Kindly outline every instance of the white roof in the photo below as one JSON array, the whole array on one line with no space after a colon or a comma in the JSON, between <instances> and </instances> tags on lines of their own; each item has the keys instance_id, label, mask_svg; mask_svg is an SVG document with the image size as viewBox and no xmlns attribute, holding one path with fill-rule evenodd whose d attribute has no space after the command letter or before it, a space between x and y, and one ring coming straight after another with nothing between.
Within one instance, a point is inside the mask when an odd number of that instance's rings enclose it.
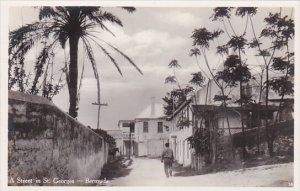
<instances>
[{"instance_id":1,"label":"white roof","mask_svg":"<svg viewBox=\"0 0 300 191\"><path fill-rule=\"evenodd\" d=\"M163 117L165 117L164 111L163 104L159 103L154 103L152 109L152 104L149 104L141 113L136 116L136 119L155 119ZM152 110L153 108L153 112Z\"/></svg>"}]
</instances>

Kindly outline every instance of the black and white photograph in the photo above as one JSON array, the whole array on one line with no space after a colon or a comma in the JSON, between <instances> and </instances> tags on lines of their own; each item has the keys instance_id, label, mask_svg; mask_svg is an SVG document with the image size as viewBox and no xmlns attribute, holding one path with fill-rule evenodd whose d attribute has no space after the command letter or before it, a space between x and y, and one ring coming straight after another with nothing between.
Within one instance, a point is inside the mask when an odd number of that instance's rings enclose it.
<instances>
[{"instance_id":1,"label":"black and white photograph","mask_svg":"<svg viewBox=\"0 0 300 191\"><path fill-rule=\"evenodd\" d=\"M254 187L295 190L299 189L299 129L295 128L299 114L299 101L293 99L299 97L295 62L299 62L299 1L234 1L130 1L86 1L1 1L1 186L1 190L44 189L86 189L91 187L96 189L125 188L169 187L209 189L218 187L226 189L235 188L245 189Z\"/></svg>"}]
</instances>

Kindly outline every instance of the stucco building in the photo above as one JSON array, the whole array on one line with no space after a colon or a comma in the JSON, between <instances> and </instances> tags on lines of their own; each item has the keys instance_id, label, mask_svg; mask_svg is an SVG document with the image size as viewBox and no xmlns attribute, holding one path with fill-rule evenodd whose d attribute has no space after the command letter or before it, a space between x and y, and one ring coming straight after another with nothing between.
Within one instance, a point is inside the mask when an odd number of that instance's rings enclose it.
<instances>
[{"instance_id":1,"label":"stucco building","mask_svg":"<svg viewBox=\"0 0 300 191\"><path fill-rule=\"evenodd\" d=\"M220 101L216 100L216 95L221 96L221 90L213 80L211 80L206 84L185 102L169 116L166 118L170 123L170 132L169 137L172 149L174 150L176 161L184 166L195 166L195 160L200 159L195 156L195 152L190 143L189 138L194 134L197 129L206 129L209 133L209 138L211 143L210 148L209 160L213 162L215 161L216 151L216 144L217 134L221 134L225 138L229 136L229 134L234 135L242 132L242 125L241 114L243 114L243 122L245 131L247 131L262 125L263 126L266 120L271 122L276 117L278 108L278 103L276 103L278 96L273 91L269 91L269 106L267 111L264 104L265 98L265 92L263 91L260 96L260 87L255 80L251 80L247 83L243 84L243 95L251 96L251 99L256 103L261 103L261 105L249 104L241 109L237 101L240 96L239 87L233 88L228 87L224 89L225 95L228 95L227 106L226 112ZM279 118L284 118L288 120L293 118L293 113L289 112L283 112L279 116ZM230 131L228 125L229 123Z\"/></svg>"},{"instance_id":2,"label":"stucco building","mask_svg":"<svg viewBox=\"0 0 300 191\"><path fill-rule=\"evenodd\" d=\"M136 155L139 156L156 157L160 157L162 152L164 148L164 143L168 142L170 126L170 122L166 121L166 117L163 109L163 105L159 103L155 103L154 99L152 99L150 104L138 115L137 115L135 119L136 141L137 146L136 149Z\"/></svg>"}]
</instances>

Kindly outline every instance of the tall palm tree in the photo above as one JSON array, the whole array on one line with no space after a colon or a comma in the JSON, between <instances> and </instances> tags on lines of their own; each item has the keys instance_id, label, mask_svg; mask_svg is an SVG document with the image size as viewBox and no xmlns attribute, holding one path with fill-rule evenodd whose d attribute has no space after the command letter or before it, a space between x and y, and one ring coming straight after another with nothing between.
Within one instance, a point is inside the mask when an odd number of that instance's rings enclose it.
<instances>
[{"instance_id":1,"label":"tall palm tree","mask_svg":"<svg viewBox=\"0 0 300 191\"><path fill-rule=\"evenodd\" d=\"M106 49L106 46L120 54L142 74L142 72L128 56L115 47L104 40L97 37L93 34L97 26L113 35L114 35L105 24L107 22L123 26L121 20L112 13L105 11L103 7L73 7L41 7L39 11L39 21L29 24L11 32L9 37L10 39L9 49L10 57L9 68L11 68L12 60L19 58L19 59L23 60L25 54L37 43L41 41L46 41L49 43L44 43L44 46L35 64L35 75L29 93L36 94L38 91L37 85L41 76L44 71L43 69L52 51L59 45L64 49L68 42L70 50L69 55L69 62L64 69L66 73L66 77L69 93L69 100L70 104L69 109L69 114L76 119L77 113L78 79L78 47L79 41L82 41L85 52L91 63L97 83L98 89L98 100L100 104L100 85L98 71L92 47L92 44L96 45L110 60L115 66L120 74L122 75L120 68L115 60ZM121 8L131 13L136 9L132 7L123 7Z\"/></svg>"}]
</instances>

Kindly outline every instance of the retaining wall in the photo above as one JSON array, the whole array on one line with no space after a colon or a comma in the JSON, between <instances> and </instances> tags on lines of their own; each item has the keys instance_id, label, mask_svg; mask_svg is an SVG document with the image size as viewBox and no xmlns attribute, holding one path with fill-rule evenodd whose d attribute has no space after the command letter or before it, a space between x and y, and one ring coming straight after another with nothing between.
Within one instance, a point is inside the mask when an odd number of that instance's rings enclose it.
<instances>
[{"instance_id":1,"label":"retaining wall","mask_svg":"<svg viewBox=\"0 0 300 191\"><path fill-rule=\"evenodd\" d=\"M8 120L9 124L8 147L8 169L9 185L20 185L16 183L17 178L28 179L42 179L47 178L52 181L54 178L70 180L84 180L85 178L96 179L100 177L102 166L107 162L108 150L108 144L104 142L103 138L55 106L53 103L42 97L25 94L10 91L9 94ZM15 181L10 182L11 178ZM34 183L29 184L34 186Z\"/></svg>"}]
</instances>

